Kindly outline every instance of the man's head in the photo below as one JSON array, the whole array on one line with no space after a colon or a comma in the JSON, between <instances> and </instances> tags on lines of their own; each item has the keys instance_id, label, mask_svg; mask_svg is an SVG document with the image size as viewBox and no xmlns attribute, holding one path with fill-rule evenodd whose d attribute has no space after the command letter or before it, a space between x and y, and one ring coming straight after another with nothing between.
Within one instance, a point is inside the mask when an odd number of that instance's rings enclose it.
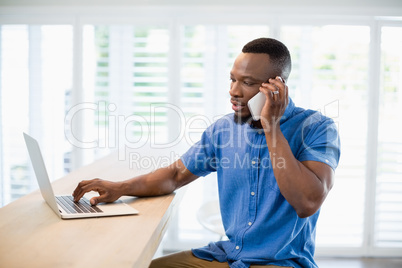
<instances>
[{"instance_id":1,"label":"man's head","mask_svg":"<svg viewBox=\"0 0 402 268\"><path fill-rule=\"evenodd\" d=\"M271 66L274 70L275 76L271 77L272 78L276 76L280 76L286 81L287 81L291 71L291 59L289 51L285 45L279 41L271 38L258 38L248 43L243 47L242 52L245 53L268 54L270 58Z\"/></svg>"},{"instance_id":2,"label":"man's head","mask_svg":"<svg viewBox=\"0 0 402 268\"><path fill-rule=\"evenodd\" d=\"M288 79L291 69L291 60L289 51L284 44L274 39L268 38L259 38L248 43L243 47L242 52L236 59L230 74L231 83L229 92L231 96L232 108L235 112L235 120L240 123L245 123L251 118L251 114L248 108L247 104L250 99L259 92L259 87L270 78L274 78L277 76L281 76L285 81Z\"/></svg>"}]
</instances>

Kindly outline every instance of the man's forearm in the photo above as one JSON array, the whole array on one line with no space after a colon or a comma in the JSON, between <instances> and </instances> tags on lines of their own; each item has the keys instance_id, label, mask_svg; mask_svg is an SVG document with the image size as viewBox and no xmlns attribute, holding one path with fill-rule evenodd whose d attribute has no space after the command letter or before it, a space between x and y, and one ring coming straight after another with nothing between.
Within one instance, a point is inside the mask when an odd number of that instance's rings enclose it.
<instances>
[{"instance_id":1,"label":"man's forearm","mask_svg":"<svg viewBox=\"0 0 402 268\"><path fill-rule=\"evenodd\" d=\"M138 196L154 196L167 194L171 193L175 190L191 182L199 177L195 175L188 170L180 159L168 166L168 167L157 169L156 171L143 175L136 177L126 181L123 181L121 186L124 192L123 195Z\"/></svg>"},{"instance_id":2,"label":"man's forearm","mask_svg":"<svg viewBox=\"0 0 402 268\"><path fill-rule=\"evenodd\" d=\"M266 138L271 157L271 162L273 170L277 183L282 194L289 203L293 206L300 217L304 217L309 216L315 213L321 205L325 198L329 190L316 174L295 158L287 141L278 127L276 131L266 132Z\"/></svg>"},{"instance_id":3,"label":"man's forearm","mask_svg":"<svg viewBox=\"0 0 402 268\"><path fill-rule=\"evenodd\" d=\"M191 173L184 165L180 159L168 167L159 169L151 173L145 175L141 175L125 181L119 182L113 182L99 179L85 180L80 182L72 194L76 202L81 199L84 194L91 191L99 192L100 196L91 198L91 204L95 205L100 202L114 202L123 195L144 197L142 196L157 196L171 193L178 188L194 180L198 177Z\"/></svg>"},{"instance_id":4,"label":"man's forearm","mask_svg":"<svg viewBox=\"0 0 402 268\"><path fill-rule=\"evenodd\" d=\"M155 196L167 194L171 193L178 188L175 178L176 173L175 169L170 166L163 168L157 169L157 170L147 174L141 175L125 181L121 182L122 195L137 196L143 197L144 196Z\"/></svg>"}]
</instances>

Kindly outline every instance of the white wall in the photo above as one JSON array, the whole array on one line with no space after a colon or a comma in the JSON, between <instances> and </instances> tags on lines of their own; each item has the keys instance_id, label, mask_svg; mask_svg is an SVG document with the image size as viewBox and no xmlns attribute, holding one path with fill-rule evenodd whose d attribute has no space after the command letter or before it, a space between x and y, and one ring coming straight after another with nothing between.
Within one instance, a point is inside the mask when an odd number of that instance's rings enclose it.
<instances>
[{"instance_id":1,"label":"white wall","mask_svg":"<svg viewBox=\"0 0 402 268\"><path fill-rule=\"evenodd\" d=\"M322 0L305 0L301 1L293 0L254 0L250 1L238 0L227 0L223 1L209 0L198 1L180 0L111 0L72 0L68 1L56 0L0 0L0 6L99 6L103 5L110 6L118 6L122 5L127 6L146 6L150 5L177 6L224 6L228 5L247 6L252 5L275 6L289 6L312 7L342 7L346 6L351 7L356 7L367 6L380 8L387 7L402 7L402 1L398 0L338 0L334 1Z\"/></svg>"},{"instance_id":2,"label":"white wall","mask_svg":"<svg viewBox=\"0 0 402 268\"><path fill-rule=\"evenodd\" d=\"M162 8L167 12L171 12L178 8L187 8L198 7L194 12L201 10L208 12L218 12L222 14L230 12L232 7L243 7L246 13L250 7L261 7L267 10L267 14L274 14L279 11L285 13L289 11L294 14L302 13L313 14L360 15L391 16L402 16L402 0L305 0L301 1L293 0L226 0L222 1L210 0L197 1L185 0L84 0L71 0L67 1L59 0L0 0L0 15L5 14L12 14L15 8L25 7L29 13L43 12L42 7L69 10L89 12L94 9L112 11L123 7L129 10L138 10L138 8L149 8L158 10Z\"/></svg>"}]
</instances>

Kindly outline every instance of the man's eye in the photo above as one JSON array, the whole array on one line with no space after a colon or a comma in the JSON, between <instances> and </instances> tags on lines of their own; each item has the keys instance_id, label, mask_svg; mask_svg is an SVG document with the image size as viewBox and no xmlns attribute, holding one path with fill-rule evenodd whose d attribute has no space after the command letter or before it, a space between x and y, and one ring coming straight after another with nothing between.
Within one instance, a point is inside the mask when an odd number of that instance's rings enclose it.
<instances>
[{"instance_id":1,"label":"man's eye","mask_svg":"<svg viewBox=\"0 0 402 268\"><path fill-rule=\"evenodd\" d=\"M235 79L234 78L230 78L231 83L232 82L235 82Z\"/></svg>"},{"instance_id":2,"label":"man's eye","mask_svg":"<svg viewBox=\"0 0 402 268\"><path fill-rule=\"evenodd\" d=\"M244 81L243 83L248 86L251 86L255 84L252 82Z\"/></svg>"}]
</instances>

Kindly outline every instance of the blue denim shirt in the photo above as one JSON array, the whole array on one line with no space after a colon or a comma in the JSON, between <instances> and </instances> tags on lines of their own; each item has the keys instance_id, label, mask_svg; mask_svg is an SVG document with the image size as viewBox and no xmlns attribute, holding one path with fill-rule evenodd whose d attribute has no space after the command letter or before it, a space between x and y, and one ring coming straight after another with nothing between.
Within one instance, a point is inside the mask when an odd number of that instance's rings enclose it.
<instances>
[{"instance_id":1,"label":"blue denim shirt","mask_svg":"<svg viewBox=\"0 0 402 268\"><path fill-rule=\"evenodd\" d=\"M205 176L211 172L217 172L220 206L224 226L228 240L224 241L212 242L206 247L191 250L195 256L206 260L223 262L227 261L232 268L248 267L252 264L259 265L270 265L300 267L317 267L313 258L315 247L315 232L319 211L307 218L299 218L295 210L282 195L276 181L272 167L285 168L285 161L275 155L270 155L263 130L253 128L248 124L235 124L232 113L223 117L206 129L199 142L193 145L181 158L186 167L194 174L200 176ZM289 97L289 103L280 122L281 131L287 140L292 151L297 160L302 161L312 160L325 163L334 169L337 167L340 155L340 143L336 126L332 120L315 111L295 107L293 102Z\"/></svg>"}]
</instances>

